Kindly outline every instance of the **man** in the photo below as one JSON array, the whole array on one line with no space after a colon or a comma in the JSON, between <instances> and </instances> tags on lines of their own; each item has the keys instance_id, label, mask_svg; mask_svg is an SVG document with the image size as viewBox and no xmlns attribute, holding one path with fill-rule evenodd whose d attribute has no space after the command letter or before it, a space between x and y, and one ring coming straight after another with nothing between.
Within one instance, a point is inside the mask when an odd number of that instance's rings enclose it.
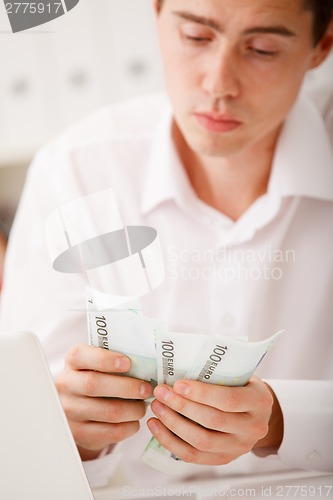
<instances>
[{"instance_id":1,"label":"man","mask_svg":"<svg viewBox=\"0 0 333 500\"><path fill-rule=\"evenodd\" d=\"M164 447L199 471L213 465L217 474L289 467L332 470L333 462L330 430L332 423L332 338L331 331L332 259L328 251L333 240L332 227L333 204L332 149L321 117L310 101L298 97L306 72L316 67L327 57L333 42L329 24L332 18L333 2L326 2L324 7L314 1L294 0L165 0L155 5L167 90L172 109L157 97L99 113L41 152L32 166L13 233L8 258L1 328L29 328L39 333L56 377L57 387L82 459L89 463L96 476L103 460L110 475L112 460L121 452L128 467L136 471L140 481L163 481L138 460L151 433ZM157 386L151 408L156 418L149 418L138 434L140 421L146 412L144 400L153 394L149 383L122 376L131 365L125 356L86 345L84 317L66 312L83 281L80 277L60 276L51 271L41 227L53 209L68 201L109 186L113 188L126 223L149 225L158 230L166 256L168 274L164 284L142 301L144 314L167 319L170 329L178 331L248 335L250 340L261 340L281 328L288 330L258 373L266 380L254 376L245 388L229 388L181 380L172 388ZM207 261L207 249L222 250L238 251L238 259ZM210 280L204 277L207 270L213 273ZM193 262L199 277L193 278ZM286 258L292 251L294 256L292 262ZM227 280L231 269L234 279Z\"/></svg>"}]
</instances>

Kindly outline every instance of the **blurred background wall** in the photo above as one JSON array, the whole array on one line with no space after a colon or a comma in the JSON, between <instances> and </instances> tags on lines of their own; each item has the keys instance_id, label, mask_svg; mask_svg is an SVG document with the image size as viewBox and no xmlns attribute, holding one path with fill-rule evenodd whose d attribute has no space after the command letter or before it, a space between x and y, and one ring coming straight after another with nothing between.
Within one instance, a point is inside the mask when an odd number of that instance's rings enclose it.
<instances>
[{"instance_id":1,"label":"blurred background wall","mask_svg":"<svg viewBox=\"0 0 333 500\"><path fill-rule=\"evenodd\" d=\"M26 169L38 147L56 135L62 130L98 107L145 93L159 91L163 88L162 77L152 6L154 0L80 0L79 4L67 14L49 23L25 32L12 34L5 10L4 3L0 1L0 232L8 234L25 177ZM319 70L308 76L310 81L333 75L333 57Z\"/></svg>"},{"instance_id":2,"label":"blurred background wall","mask_svg":"<svg viewBox=\"0 0 333 500\"><path fill-rule=\"evenodd\" d=\"M71 12L49 23L25 32L12 34L3 2L0 2L0 232L8 233L24 181L26 170L37 148L65 128L100 106L145 93L159 91L163 88L152 6L152 0L81 0Z\"/></svg>"}]
</instances>

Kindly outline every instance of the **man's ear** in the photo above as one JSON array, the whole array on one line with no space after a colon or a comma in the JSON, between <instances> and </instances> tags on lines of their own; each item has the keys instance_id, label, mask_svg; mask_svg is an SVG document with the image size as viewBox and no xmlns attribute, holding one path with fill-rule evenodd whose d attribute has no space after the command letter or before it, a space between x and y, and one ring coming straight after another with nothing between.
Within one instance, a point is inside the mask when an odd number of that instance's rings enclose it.
<instances>
[{"instance_id":1,"label":"man's ear","mask_svg":"<svg viewBox=\"0 0 333 500\"><path fill-rule=\"evenodd\" d=\"M153 0L153 7L156 17L160 12L161 7L160 5L158 1L159 0Z\"/></svg>"},{"instance_id":2,"label":"man's ear","mask_svg":"<svg viewBox=\"0 0 333 500\"><path fill-rule=\"evenodd\" d=\"M313 69L319 66L327 57L330 53L332 49L333 45L333 16L324 36L318 43L314 49L314 51L311 63L310 69Z\"/></svg>"}]
</instances>

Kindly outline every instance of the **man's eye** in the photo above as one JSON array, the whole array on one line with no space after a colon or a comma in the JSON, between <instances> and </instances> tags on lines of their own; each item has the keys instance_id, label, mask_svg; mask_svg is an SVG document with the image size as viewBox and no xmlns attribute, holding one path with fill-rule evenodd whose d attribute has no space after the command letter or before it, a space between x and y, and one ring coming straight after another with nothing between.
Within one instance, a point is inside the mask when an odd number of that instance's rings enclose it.
<instances>
[{"instance_id":1,"label":"man's eye","mask_svg":"<svg viewBox=\"0 0 333 500\"><path fill-rule=\"evenodd\" d=\"M185 35L186 40L195 44L206 43L210 41L210 38L206 37L202 37L196 36Z\"/></svg>"},{"instance_id":2,"label":"man's eye","mask_svg":"<svg viewBox=\"0 0 333 500\"><path fill-rule=\"evenodd\" d=\"M278 52L276 51L269 51L253 48L249 49L256 54L262 57L272 57L278 54Z\"/></svg>"}]
</instances>

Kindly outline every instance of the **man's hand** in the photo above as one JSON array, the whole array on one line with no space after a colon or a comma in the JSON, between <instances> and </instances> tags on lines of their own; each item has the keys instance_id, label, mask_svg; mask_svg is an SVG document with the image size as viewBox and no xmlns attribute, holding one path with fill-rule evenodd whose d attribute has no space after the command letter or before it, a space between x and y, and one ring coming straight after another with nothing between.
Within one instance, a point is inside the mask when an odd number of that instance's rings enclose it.
<instances>
[{"instance_id":1,"label":"man's hand","mask_svg":"<svg viewBox=\"0 0 333 500\"><path fill-rule=\"evenodd\" d=\"M83 344L78 344L71 348L66 357L64 369L56 381L56 386L74 438L83 460L96 458L102 449L109 445L122 441L139 431L139 421L145 414L146 406L143 400L152 395L152 386L147 382L119 375L128 371L130 367L130 360L121 354Z\"/></svg>"},{"instance_id":2,"label":"man's hand","mask_svg":"<svg viewBox=\"0 0 333 500\"><path fill-rule=\"evenodd\" d=\"M212 385L200 382L185 380L177 382L172 389L164 384L155 388L154 394L156 398L151 405L152 410L159 419L153 418L148 421L148 427L156 438L165 448L184 461L197 464L216 465L226 464L257 447L278 448L282 439L282 414L272 390L262 381L256 377L252 377L249 383L244 387L231 387ZM272 408L276 410L273 416Z\"/></svg>"}]
</instances>

